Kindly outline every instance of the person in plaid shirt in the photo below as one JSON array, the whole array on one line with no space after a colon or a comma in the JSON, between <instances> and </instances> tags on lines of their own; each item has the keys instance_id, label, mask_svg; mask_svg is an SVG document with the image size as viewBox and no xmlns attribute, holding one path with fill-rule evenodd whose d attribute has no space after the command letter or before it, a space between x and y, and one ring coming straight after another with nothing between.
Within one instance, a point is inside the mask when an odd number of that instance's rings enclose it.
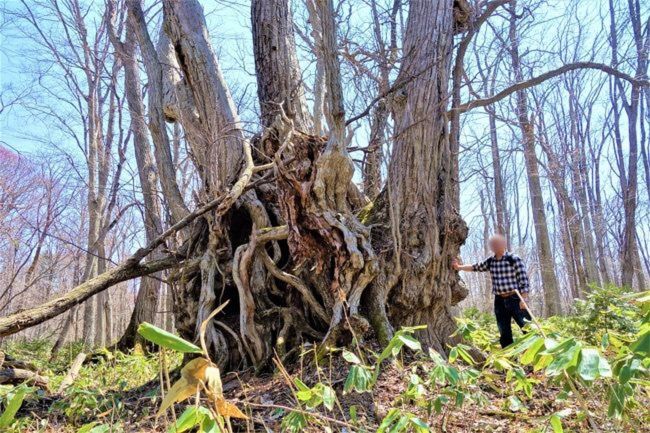
<instances>
[{"instance_id":1,"label":"person in plaid shirt","mask_svg":"<svg viewBox=\"0 0 650 433\"><path fill-rule=\"evenodd\" d=\"M492 284L492 291L495 296L494 309L500 336L500 345L505 347L513 343L512 328L512 318L522 329L526 320L531 320L531 316L526 309L526 304L516 295L516 289L520 292L523 299L527 301L529 290L529 282L524 263L521 258L507 251L507 243L505 237L501 235L494 235L489 240L488 245L494 255L479 263L471 265L462 265L455 259L452 264L453 268L458 271L481 272L490 272Z\"/></svg>"}]
</instances>

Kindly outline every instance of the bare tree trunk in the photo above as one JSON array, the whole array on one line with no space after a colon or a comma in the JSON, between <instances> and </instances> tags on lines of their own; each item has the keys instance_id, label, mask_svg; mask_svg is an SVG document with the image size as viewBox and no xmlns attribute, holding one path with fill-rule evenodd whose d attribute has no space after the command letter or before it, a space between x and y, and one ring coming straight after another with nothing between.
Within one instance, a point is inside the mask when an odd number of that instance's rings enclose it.
<instances>
[{"instance_id":1,"label":"bare tree trunk","mask_svg":"<svg viewBox=\"0 0 650 433\"><path fill-rule=\"evenodd\" d=\"M123 63L125 75L124 80L125 90L131 121L130 128L133 134L134 149L139 179L142 190L144 206L142 212L147 243L151 242L162 233L161 208L158 196L158 174L150 150L145 119L145 112L139 80L135 41L136 36L135 24L132 17L126 19L126 33L125 42L120 42L112 24L110 27L111 39L117 55ZM125 350L135 347L136 343L144 343L137 331L138 326L143 322L155 323L158 301L161 291L161 272L149 277L142 277L135 302L134 309L126 329L117 344L118 349ZM153 254L151 259L159 258L157 254ZM114 17L109 17L110 24Z\"/></svg>"},{"instance_id":2,"label":"bare tree trunk","mask_svg":"<svg viewBox=\"0 0 650 433\"><path fill-rule=\"evenodd\" d=\"M533 218L536 236L536 244L545 299L545 315L554 315L560 313L560 296L554 266L554 260L552 255L548 230L548 223L544 207L544 202L535 147L535 135L533 125L529 118L527 98L524 90L517 90L516 95L516 110L522 137ZM516 0L512 0L511 4L510 31L509 30L510 52L516 82L524 81L519 55L516 25Z\"/></svg>"},{"instance_id":3,"label":"bare tree trunk","mask_svg":"<svg viewBox=\"0 0 650 433\"><path fill-rule=\"evenodd\" d=\"M508 211L502 172L500 152L496 129L496 119L494 113L490 111L488 113L489 119L491 151L492 155L492 164L494 180L494 190L496 214L496 231L504 235L510 241L510 217Z\"/></svg>"},{"instance_id":4,"label":"bare tree trunk","mask_svg":"<svg viewBox=\"0 0 650 433\"><path fill-rule=\"evenodd\" d=\"M243 154L242 142L244 137L234 101L231 96L215 54L207 35L205 19L201 5L195 0L163 0L164 30L174 51L174 62L179 66L182 82L177 84L186 88L175 97L187 95L192 96L192 101L178 101L178 110L192 106L196 113L196 118L191 118L185 113L179 113L178 120L186 132L198 129L201 142L195 156L199 164L198 169L207 188L216 193L224 191L235 179L241 165Z\"/></svg>"},{"instance_id":5,"label":"bare tree trunk","mask_svg":"<svg viewBox=\"0 0 650 433\"><path fill-rule=\"evenodd\" d=\"M378 251L382 251L380 271L367 298L371 321L380 339L384 341L391 336L392 326L425 324L429 327L423 334L424 342L443 353L455 327L450 307L466 297L467 293L457 274L450 266L452 258L458 255L460 246L467 236L467 227L459 215L455 205L453 159L457 157L451 153L445 111L448 98L454 24L453 0L434 2L422 0L411 1L404 42L405 55L396 83L407 81L400 93L394 96L395 140L385 189L375 203L371 223L383 222L373 230L373 244Z\"/></svg>"},{"instance_id":6,"label":"bare tree trunk","mask_svg":"<svg viewBox=\"0 0 650 433\"><path fill-rule=\"evenodd\" d=\"M625 165L622 155L622 150L619 145L619 162L623 201L624 219L624 227L621 254L621 285L629 287L633 286L635 276L636 274L638 287L644 287L645 281L640 261L636 238L636 220L638 177L638 145L637 128L641 89L639 85L632 83L629 100L625 97L621 98L627 116L629 149L628 156L627 173L625 173ZM650 33L642 31L642 26L638 2L629 1L628 4L636 54L636 66L635 75L640 78L647 77L648 59L648 49L650 45ZM610 0L610 42L612 50L612 62L614 66L618 66L618 45L614 3ZM615 84L619 94L623 95L623 87L619 78L614 78ZM615 129L618 129L618 118L615 118ZM618 104L619 101L613 100L613 104ZM618 139L617 144L622 143Z\"/></svg>"},{"instance_id":7,"label":"bare tree trunk","mask_svg":"<svg viewBox=\"0 0 650 433\"><path fill-rule=\"evenodd\" d=\"M382 176L381 171L384 160L384 146L387 141L389 110L388 103L385 99L378 102L373 110L370 125L369 141L364 153L362 169L363 189L366 196L372 200L380 193L382 185ZM387 44L384 40L377 6L375 1L371 2L373 21L373 33L375 41L379 48L378 94L387 94L390 84L389 78L397 52L396 34L397 30L397 17L401 4L400 0L394 0L390 16L390 30Z\"/></svg>"},{"instance_id":8,"label":"bare tree trunk","mask_svg":"<svg viewBox=\"0 0 650 433\"><path fill-rule=\"evenodd\" d=\"M372 200L379 194L382 185L381 168L383 160L383 146L386 140L386 132L389 112L384 102L379 102L373 113L370 128L370 139L367 147L364 151L363 166L363 190L366 196Z\"/></svg>"},{"instance_id":9,"label":"bare tree trunk","mask_svg":"<svg viewBox=\"0 0 650 433\"><path fill-rule=\"evenodd\" d=\"M289 0L253 0L251 8L252 34L253 32L255 62L261 73L257 76L259 101L264 101L261 105L261 118L263 126L268 127L272 124L279 112L280 107L284 110L288 117L292 119L296 128L304 132L312 132L312 120L307 108L299 64L296 53L292 16Z\"/></svg>"},{"instance_id":10,"label":"bare tree trunk","mask_svg":"<svg viewBox=\"0 0 650 433\"><path fill-rule=\"evenodd\" d=\"M569 93L569 118L573 147L568 149L570 174L575 195L577 199L576 211L580 210L579 215L583 247L580 253L582 255L587 282L600 285L600 281L595 254L595 247L592 235L593 230L591 213L585 186L588 169L584 155L585 139L584 127L581 123L581 114L573 79L566 78ZM585 286L584 291L589 289Z\"/></svg>"},{"instance_id":11,"label":"bare tree trunk","mask_svg":"<svg viewBox=\"0 0 650 433\"><path fill-rule=\"evenodd\" d=\"M101 348L106 346L107 340L107 320L108 291L104 291L94 296L95 306L95 326L94 347L98 347ZM106 271L106 251L103 243L99 245L98 252L98 262L97 275L100 275Z\"/></svg>"},{"instance_id":12,"label":"bare tree trunk","mask_svg":"<svg viewBox=\"0 0 650 433\"><path fill-rule=\"evenodd\" d=\"M149 121L148 125L154 145L156 165L160 174L160 180L164 198L170 212L172 224L179 221L189 213L178 187L172 160L169 139L165 128L165 116L163 112L164 101L163 92L163 70L159 59L148 33L144 16L141 9L140 0L127 0L130 18L134 20L134 27L149 80L148 99Z\"/></svg>"}]
</instances>

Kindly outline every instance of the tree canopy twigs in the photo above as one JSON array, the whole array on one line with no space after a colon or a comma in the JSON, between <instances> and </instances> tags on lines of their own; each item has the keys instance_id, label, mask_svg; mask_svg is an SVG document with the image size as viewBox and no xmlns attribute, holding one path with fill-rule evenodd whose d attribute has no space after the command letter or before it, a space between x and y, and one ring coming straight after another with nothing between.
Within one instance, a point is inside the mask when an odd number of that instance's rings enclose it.
<instances>
[{"instance_id":1,"label":"tree canopy twigs","mask_svg":"<svg viewBox=\"0 0 650 433\"><path fill-rule=\"evenodd\" d=\"M646 87L650 86L650 81L646 79L636 78L631 76L608 65L594 62L576 62L564 65L558 68L527 80L517 83L503 90L492 96L480 99L469 101L460 105L451 111L455 111L461 113L467 112L475 108L488 106L497 102L513 94L518 91L530 88L568 72L581 69L590 69L599 70L611 75L627 81L633 85L641 87Z\"/></svg>"}]
</instances>

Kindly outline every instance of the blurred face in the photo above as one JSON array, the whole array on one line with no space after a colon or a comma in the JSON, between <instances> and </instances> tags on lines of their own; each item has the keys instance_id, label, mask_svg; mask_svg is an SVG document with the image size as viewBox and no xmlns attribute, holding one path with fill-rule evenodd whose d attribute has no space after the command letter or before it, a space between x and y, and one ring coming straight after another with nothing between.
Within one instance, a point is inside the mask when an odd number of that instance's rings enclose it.
<instances>
[{"instance_id":1,"label":"blurred face","mask_svg":"<svg viewBox=\"0 0 650 433\"><path fill-rule=\"evenodd\" d=\"M496 254L503 254L506 250L506 242L505 237L500 235L496 235L489 238L488 245L491 251Z\"/></svg>"}]
</instances>

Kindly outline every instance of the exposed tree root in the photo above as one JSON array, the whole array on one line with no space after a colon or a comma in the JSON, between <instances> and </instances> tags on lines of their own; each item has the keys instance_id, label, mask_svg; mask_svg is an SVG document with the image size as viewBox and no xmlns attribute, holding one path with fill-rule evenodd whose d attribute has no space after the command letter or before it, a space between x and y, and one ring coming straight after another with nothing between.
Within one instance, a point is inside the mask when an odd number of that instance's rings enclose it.
<instances>
[{"instance_id":1,"label":"exposed tree root","mask_svg":"<svg viewBox=\"0 0 650 433\"><path fill-rule=\"evenodd\" d=\"M227 370L239 365L253 365L259 368L268 364L274 352L283 358L305 340L333 344L352 332L363 334L369 329L368 322L359 314L362 294L377 273L377 262L369 241L369 231L352 213L347 198L351 172L345 169L347 161L335 152L326 153L326 140L294 130L291 120L282 113L264 133L245 146L245 166L239 179L223 203L227 206L229 200L235 206L218 218L219 209L205 216L203 224L196 224L183 249L189 266L174 275L176 299L181 303L177 317L178 329L185 337L196 338L196 325L221 303L230 299L231 305L223 311L222 327L214 321L208 328L206 339L221 367ZM256 180L260 171L272 169L275 181L243 193L245 186ZM256 149L256 159L252 158L251 147ZM199 266L193 261L196 257L201 257ZM321 172L322 164L330 168ZM342 167L336 171L331 164Z\"/></svg>"}]
</instances>

